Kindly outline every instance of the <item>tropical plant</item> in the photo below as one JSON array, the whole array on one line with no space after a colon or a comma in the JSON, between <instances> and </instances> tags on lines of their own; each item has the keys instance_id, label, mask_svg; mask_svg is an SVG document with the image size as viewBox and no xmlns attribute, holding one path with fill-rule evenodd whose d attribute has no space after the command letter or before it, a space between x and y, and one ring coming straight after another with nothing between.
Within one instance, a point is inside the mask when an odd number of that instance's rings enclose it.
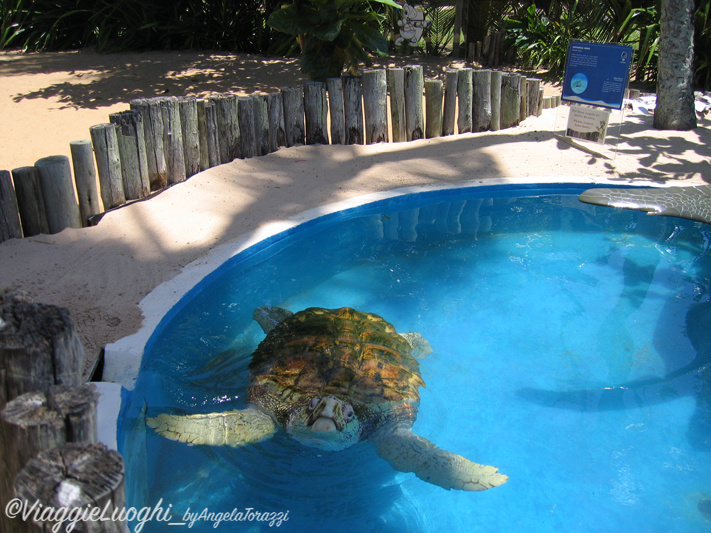
<instances>
[{"instance_id":1,"label":"tropical plant","mask_svg":"<svg viewBox=\"0 0 711 533\"><path fill-rule=\"evenodd\" d=\"M430 55L442 55L453 40L456 10L451 0L429 0L426 4L422 6L424 8L425 20L429 21L429 26L425 31L425 52Z\"/></svg>"},{"instance_id":2,"label":"tropical plant","mask_svg":"<svg viewBox=\"0 0 711 533\"><path fill-rule=\"evenodd\" d=\"M293 3L283 6L269 15L268 24L277 30L295 37L301 50L301 70L313 80L324 80L330 77L339 76L345 65L351 75L357 73L360 63L371 65L369 50L384 55L387 53L387 42L380 29L385 15L374 8L373 3L398 8L398 4L390 0L294 0Z\"/></svg>"},{"instance_id":3,"label":"tropical plant","mask_svg":"<svg viewBox=\"0 0 711 533\"><path fill-rule=\"evenodd\" d=\"M695 65L694 69L695 81L697 85L705 90L711 90L711 0L701 0L694 16L695 30L694 36L695 42Z\"/></svg>"}]
</instances>

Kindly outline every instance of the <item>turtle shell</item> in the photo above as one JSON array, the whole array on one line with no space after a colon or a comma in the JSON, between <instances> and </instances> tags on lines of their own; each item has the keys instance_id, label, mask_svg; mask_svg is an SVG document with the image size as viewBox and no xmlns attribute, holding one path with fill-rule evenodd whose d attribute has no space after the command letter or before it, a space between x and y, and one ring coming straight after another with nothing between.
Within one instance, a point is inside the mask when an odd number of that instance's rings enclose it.
<instances>
[{"instance_id":1,"label":"turtle shell","mask_svg":"<svg viewBox=\"0 0 711 533\"><path fill-rule=\"evenodd\" d=\"M250 364L252 387L268 388L282 396L321 396L332 395L351 402L357 402L377 411L384 411L394 404L417 403L419 399L418 388L425 385L420 376L418 361L410 355L411 348L405 339L398 334L392 325L377 315L348 308L334 309L310 308L292 315L271 330L255 351Z\"/></svg>"}]
</instances>

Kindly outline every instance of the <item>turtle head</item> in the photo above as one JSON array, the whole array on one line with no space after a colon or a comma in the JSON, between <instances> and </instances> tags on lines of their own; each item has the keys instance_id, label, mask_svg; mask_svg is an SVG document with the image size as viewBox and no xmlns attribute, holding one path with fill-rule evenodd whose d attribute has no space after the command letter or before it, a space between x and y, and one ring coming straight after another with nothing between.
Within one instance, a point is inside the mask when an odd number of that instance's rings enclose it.
<instances>
[{"instance_id":1,"label":"turtle head","mask_svg":"<svg viewBox=\"0 0 711 533\"><path fill-rule=\"evenodd\" d=\"M294 418L289 432L293 438L299 440L302 444L326 450L335 451L344 449L360 441L360 434L361 424L352 405L333 396L316 397L312 398L303 410Z\"/></svg>"}]
</instances>

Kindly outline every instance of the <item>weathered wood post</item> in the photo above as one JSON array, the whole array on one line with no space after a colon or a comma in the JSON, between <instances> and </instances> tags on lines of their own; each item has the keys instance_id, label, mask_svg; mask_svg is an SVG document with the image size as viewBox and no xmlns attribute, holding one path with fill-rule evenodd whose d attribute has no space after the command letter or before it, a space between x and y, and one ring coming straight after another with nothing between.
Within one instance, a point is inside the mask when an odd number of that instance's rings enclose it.
<instances>
[{"instance_id":1,"label":"weathered wood post","mask_svg":"<svg viewBox=\"0 0 711 533\"><path fill-rule=\"evenodd\" d=\"M362 82L365 124L365 140L366 144L371 144L383 142L388 142L389 138L388 131L387 106L387 77L385 69L365 70L362 75Z\"/></svg>"},{"instance_id":2,"label":"weathered wood post","mask_svg":"<svg viewBox=\"0 0 711 533\"><path fill-rule=\"evenodd\" d=\"M132 110L137 110L141 113L143 120L145 146L148 165L148 171L151 191L161 190L167 186L167 170L163 142L163 124L162 113L158 99L154 98L152 99L135 99L130 102L130 106Z\"/></svg>"},{"instance_id":3,"label":"weathered wood post","mask_svg":"<svg viewBox=\"0 0 711 533\"><path fill-rule=\"evenodd\" d=\"M90 133L96 158L102 200L105 211L123 204L126 202L116 130L115 124L101 124L90 127Z\"/></svg>"},{"instance_id":4,"label":"weathered wood post","mask_svg":"<svg viewBox=\"0 0 711 533\"><path fill-rule=\"evenodd\" d=\"M254 118L254 103L252 97L238 97L238 120L240 132L240 150L242 158L250 158L256 156L256 138Z\"/></svg>"},{"instance_id":5,"label":"weathered wood post","mask_svg":"<svg viewBox=\"0 0 711 533\"><path fill-rule=\"evenodd\" d=\"M211 167L209 157L207 122L206 111L207 101L202 98L198 98L196 101L199 144L199 163L200 171L204 171ZM214 105L211 102L210 105Z\"/></svg>"},{"instance_id":6,"label":"weathered wood post","mask_svg":"<svg viewBox=\"0 0 711 533\"><path fill-rule=\"evenodd\" d=\"M82 382L81 372L84 360L84 351L67 309L46 305L36 304L11 293L0 294L0 410L4 409L7 403L24 394L36 391L47 391L54 385L80 386ZM8 450L9 440L12 430L0 416L0 456L4 457L0 464L0 508L4 510L7 503L13 496L12 481L21 466ZM3 531L24 531L16 520L10 520L3 511L0 516L0 525ZM48 435L44 432L36 435Z\"/></svg>"},{"instance_id":7,"label":"weathered wood post","mask_svg":"<svg viewBox=\"0 0 711 533\"><path fill-rule=\"evenodd\" d=\"M146 197L150 192L150 186L142 116L137 109L109 115L110 122L116 126L116 133L118 145L124 192L126 200L133 200Z\"/></svg>"},{"instance_id":8,"label":"weathered wood post","mask_svg":"<svg viewBox=\"0 0 711 533\"><path fill-rule=\"evenodd\" d=\"M424 138L424 124L423 101L424 82L422 65L409 65L404 67L405 87L406 137L408 141L416 140Z\"/></svg>"},{"instance_id":9,"label":"weathered wood post","mask_svg":"<svg viewBox=\"0 0 711 533\"><path fill-rule=\"evenodd\" d=\"M168 184L170 185L182 182L186 179L186 172L182 132L182 127L180 119L179 105L177 97L160 97L159 102L161 108L163 124L163 140L167 172Z\"/></svg>"},{"instance_id":10,"label":"weathered wood post","mask_svg":"<svg viewBox=\"0 0 711 533\"><path fill-rule=\"evenodd\" d=\"M403 142L407 141L406 126L405 101L405 71L401 68L389 68L387 71L387 81L390 98L391 125L392 129L392 142Z\"/></svg>"},{"instance_id":11,"label":"weathered wood post","mask_svg":"<svg viewBox=\"0 0 711 533\"><path fill-rule=\"evenodd\" d=\"M14 238L22 238L22 229L17 199L10 172L4 170L0 172L0 242Z\"/></svg>"},{"instance_id":12,"label":"weathered wood post","mask_svg":"<svg viewBox=\"0 0 711 533\"><path fill-rule=\"evenodd\" d=\"M206 142L209 169L221 164L219 132L217 114L217 108L215 102L211 100L206 100L204 105L205 111L205 123L207 143Z\"/></svg>"},{"instance_id":13,"label":"weathered wood post","mask_svg":"<svg viewBox=\"0 0 711 533\"><path fill-rule=\"evenodd\" d=\"M50 233L57 233L66 228L82 228L78 205L74 192L69 159L65 156L50 156L39 160L35 164L39 172L49 229Z\"/></svg>"},{"instance_id":14,"label":"weathered wood post","mask_svg":"<svg viewBox=\"0 0 711 533\"><path fill-rule=\"evenodd\" d=\"M268 93L267 100L267 106L269 125L269 152L276 152L280 146L286 146L286 135L284 115L283 96L281 92Z\"/></svg>"},{"instance_id":15,"label":"weathered wood post","mask_svg":"<svg viewBox=\"0 0 711 533\"><path fill-rule=\"evenodd\" d=\"M458 94L458 121L457 119L458 131L460 134L472 131L472 116L473 94L473 77L471 68L464 68L459 69L457 90Z\"/></svg>"},{"instance_id":16,"label":"weathered wood post","mask_svg":"<svg viewBox=\"0 0 711 533\"><path fill-rule=\"evenodd\" d=\"M89 218L100 213L101 211L98 192L96 182L96 171L92 144L89 139L70 142L70 148L74 171L74 175L78 198L81 220L84 226L89 225ZM144 143L143 137L139 141ZM147 179L147 166L145 179ZM141 136L144 132L141 128ZM145 155L145 144L144 146L144 157Z\"/></svg>"},{"instance_id":17,"label":"weathered wood post","mask_svg":"<svg viewBox=\"0 0 711 533\"><path fill-rule=\"evenodd\" d=\"M434 79L425 80L426 124L425 132L426 138L440 137L442 132L443 81Z\"/></svg>"},{"instance_id":18,"label":"weathered wood post","mask_svg":"<svg viewBox=\"0 0 711 533\"><path fill-rule=\"evenodd\" d=\"M363 123L362 92L361 78L353 76L344 76L342 79L344 99L345 144L363 144L364 140Z\"/></svg>"},{"instance_id":19,"label":"weathered wood post","mask_svg":"<svg viewBox=\"0 0 711 533\"><path fill-rule=\"evenodd\" d=\"M303 145L305 142L305 115L304 106L303 87L299 86L290 86L281 88L283 102L285 127L286 146L289 147L297 145Z\"/></svg>"},{"instance_id":20,"label":"weathered wood post","mask_svg":"<svg viewBox=\"0 0 711 533\"><path fill-rule=\"evenodd\" d=\"M540 98L539 94L540 92L540 88L541 80L537 78L527 78L528 88L528 116L534 115L539 116L538 111Z\"/></svg>"},{"instance_id":21,"label":"weathered wood post","mask_svg":"<svg viewBox=\"0 0 711 533\"><path fill-rule=\"evenodd\" d=\"M458 73L458 69L447 69L445 73L444 91L445 95L443 115L442 135L450 135L454 134L455 128L455 122L457 103L457 95Z\"/></svg>"},{"instance_id":22,"label":"weathered wood post","mask_svg":"<svg viewBox=\"0 0 711 533\"><path fill-rule=\"evenodd\" d=\"M18 206L21 219L24 236L27 237L43 233L48 234L49 230L43 194L40 181L39 172L35 166L27 166L13 169L12 174L15 186ZM89 152L93 164L93 154L90 147Z\"/></svg>"},{"instance_id":23,"label":"weathered wood post","mask_svg":"<svg viewBox=\"0 0 711 533\"><path fill-rule=\"evenodd\" d=\"M520 77L519 84L520 82L520 105L519 122L524 120L528 115L528 83L526 77L519 75Z\"/></svg>"},{"instance_id":24,"label":"weathered wood post","mask_svg":"<svg viewBox=\"0 0 711 533\"><path fill-rule=\"evenodd\" d=\"M218 94L210 96L210 100L215 104L215 108L217 128L217 137L219 144L220 164L230 163L239 156L240 144L240 135L238 117L237 96L230 94Z\"/></svg>"},{"instance_id":25,"label":"weathered wood post","mask_svg":"<svg viewBox=\"0 0 711 533\"><path fill-rule=\"evenodd\" d=\"M343 85L340 78L328 78L326 82L328 95L330 119L330 128L331 144L345 144L345 129L344 106Z\"/></svg>"},{"instance_id":26,"label":"weathered wood post","mask_svg":"<svg viewBox=\"0 0 711 533\"><path fill-rule=\"evenodd\" d=\"M478 132L488 130L491 123L492 108L491 97L491 70L485 69L473 71L473 101L472 124L472 131Z\"/></svg>"},{"instance_id":27,"label":"weathered wood post","mask_svg":"<svg viewBox=\"0 0 711 533\"><path fill-rule=\"evenodd\" d=\"M520 115L520 77L516 74L507 74L502 74L501 97L501 113L500 124L502 129L508 128L518 124Z\"/></svg>"},{"instance_id":28,"label":"weathered wood post","mask_svg":"<svg viewBox=\"0 0 711 533\"><path fill-rule=\"evenodd\" d=\"M502 76L502 72L494 70L491 75L491 119L490 128L493 132L501 129L501 98Z\"/></svg>"},{"instance_id":29,"label":"weathered wood post","mask_svg":"<svg viewBox=\"0 0 711 533\"><path fill-rule=\"evenodd\" d=\"M318 81L309 81L304 84L304 103L306 130L306 144L329 144L327 120L328 118L328 105L326 91L326 83Z\"/></svg>"},{"instance_id":30,"label":"weathered wood post","mask_svg":"<svg viewBox=\"0 0 711 533\"><path fill-rule=\"evenodd\" d=\"M179 97L178 104L183 144L184 160L186 179L196 174L200 171L200 133L199 128L197 99L194 97Z\"/></svg>"},{"instance_id":31,"label":"weathered wood post","mask_svg":"<svg viewBox=\"0 0 711 533\"><path fill-rule=\"evenodd\" d=\"M118 452L109 449L102 444L71 443L42 453L28 463L15 480L15 490L19 497L29 504L37 502L44 508L68 508L68 516L83 511L79 516L86 516L88 520L78 522L75 530L88 531L92 533L121 533L125 531L126 503L123 459ZM68 527L74 523L66 518L57 522L40 519L43 515L32 513L31 519L40 518L37 522L42 531L59 531L58 526Z\"/></svg>"},{"instance_id":32,"label":"weathered wood post","mask_svg":"<svg viewBox=\"0 0 711 533\"><path fill-rule=\"evenodd\" d=\"M267 97L266 93L259 92L252 95L254 110L254 127L255 135L256 155L259 156L267 155L270 151L269 144L269 122Z\"/></svg>"}]
</instances>

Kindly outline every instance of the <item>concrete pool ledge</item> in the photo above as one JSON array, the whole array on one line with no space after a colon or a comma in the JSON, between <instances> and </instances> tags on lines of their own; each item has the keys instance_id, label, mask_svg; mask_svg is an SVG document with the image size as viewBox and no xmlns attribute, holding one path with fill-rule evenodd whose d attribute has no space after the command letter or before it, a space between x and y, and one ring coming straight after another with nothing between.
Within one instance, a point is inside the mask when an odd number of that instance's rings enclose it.
<instances>
[{"instance_id":1,"label":"concrete pool ledge","mask_svg":"<svg viewBox=\"0 0 711 533\"><path fill-rule=\"evenodd\" d=\"M555 184L608 185L612 186L633 185L632 181L600 177L596 178L571 176L565 177L496 178L478 179L443 185L410 186L365 194L306 210L286 220L262 224L253 231L215 248L199 259L185 266L179 274L155 288L139 303L144 319L139 331L105 347L103 381L119 384L129 390L133 389L137 378L146 344L166 314L198 283L221 265L236 255L263 240L304 223L336 212L395 197L411 194L441 190L453 190L481 186L504 185L550 185ZM644 186L654 186L646 182Z\"/></svg>"}]
</instances>

